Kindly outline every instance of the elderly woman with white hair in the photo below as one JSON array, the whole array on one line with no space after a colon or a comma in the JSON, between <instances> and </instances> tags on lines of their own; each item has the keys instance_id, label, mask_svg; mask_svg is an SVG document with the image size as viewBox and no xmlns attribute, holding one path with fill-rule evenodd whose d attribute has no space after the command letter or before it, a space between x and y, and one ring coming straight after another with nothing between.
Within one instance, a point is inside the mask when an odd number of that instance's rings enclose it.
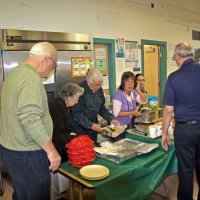
<instances>
[{"instance_id":1,"label":"elderly woman with white hair","mask_svg":"<svg viewBox=\"0 0 200 200\"><path fill-rule=\"evenodd\" d=\"M98 120L97 116L98 114L108 122L108 123L113 124L119 124L119 122L118 121L113 119L112 114L106 109L105 104L105 98L103 92L102 85L103 81L103 77L100 71L96 70L97 69L93 69L91 70L90 70L87 76L85 81L80 84L80 86L84 88L84 92L79 101L71 110L72 117L69 119L71 120L70 124L70 128L71 130L79 135L86 134L90 136L96 143L97 139L97 133L103 130L99 124L98 125Z\"/></svg>"},{"instance_id":2,"label":"elderly woman with white hair","mask_svg":"<svg viewBox=\"0 0 200 200\"><path fill-rule=\"evenodd\" d=\"M83 93L84 89L79 86L79 85L72 83L68 83L64 84L60 91L58 95L59 97L52 102L49 103L49 109L50 113L53 123L53 137L52 142L53 140L54 145L61 157L61 162L63 162L67 161L67 155L66 151L65 144L75 137L75 135L70 133L68 129L69 119L69 107L73 107L76 103L78 103L79 98ZM67 189L68 185L68 179L65 178L61 175L57 173L54 173L50 175L52 180L51 183L51 200L55 200L60 199L60 193ZM61 187L60 189L59 185L63 185L62 189ZM63 183L64 181L64 184L59 184L59 182Z\"/></svg>"}]
</instances>

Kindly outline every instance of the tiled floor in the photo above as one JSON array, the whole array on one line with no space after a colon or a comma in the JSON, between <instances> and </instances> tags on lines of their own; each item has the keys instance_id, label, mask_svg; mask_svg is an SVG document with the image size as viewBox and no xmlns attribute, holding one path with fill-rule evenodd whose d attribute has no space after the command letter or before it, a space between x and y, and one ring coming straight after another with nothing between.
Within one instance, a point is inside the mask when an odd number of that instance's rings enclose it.
<instances>
[{"instance_id":1,"label":"tiled floor","mask_svg":"<svg viewBox=\"0 0 200 200\"><path fill-rule=\"evenodd\" d=\"M169 177L165 180L165 182L169 190L170 194L170 200L174 200L178 199L176 197L177 188L178 184L178 180L177 175L173 175ZM11 183L8 179L4 179L3 184L4 182L4 187L5 191L3 196L1 198L0 196L0 200L11 200L12 198L12 193L13 189ZM95 198L94 191L88 190L84 190L84 199L87 200L95 200ZM165 196L166 196L166 193L162 186L161 186L157 188L156 192ZM165 199L153 194L147 199L150 200L160 200ZM198 192L198 187L195 178L194 187L194 197L196 197ZM67 197L69 200L69 192L68 192L64 194L63 193L63 197ZM75 200L79 199L78 198L78 196L76 193L75 195Z\"/></svg>"}]
</instances>

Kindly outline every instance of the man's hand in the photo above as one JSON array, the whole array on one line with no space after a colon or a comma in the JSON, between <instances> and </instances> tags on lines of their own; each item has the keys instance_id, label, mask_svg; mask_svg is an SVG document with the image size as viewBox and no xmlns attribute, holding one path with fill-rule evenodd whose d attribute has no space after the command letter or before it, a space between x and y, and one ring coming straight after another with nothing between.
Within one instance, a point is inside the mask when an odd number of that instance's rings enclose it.
<instances>
[{"instance_id":1,"label":"man's hand","mask_svg":"<svg viewBox=\"0 0 200 200\"><path fill-rule=\"evenodd\" d=\"M93 131L100 132L103 130L99 124L93 123L91 128Z\"/></svg>"},{"instance_id":2,"label":"man's hand","mask_svg":"<svg viewBox=\"0 0 200 200\"><path fill-rule=\"evenodd\" d=\"M110 124L120 125L120 122L118 120L114 120L114 119L110 121Z\"/></svg>"},{"instance_id":3,"label":"man's hand","mask_svg":"<svg viewBox=\"0 0 200 200\"><path fill-rule=\"evenodd\" d=\"M162 146L166 152L167 151L168 151L169 146L170 144L170 138L169 134L165 135L167 134L163 134L162 137Z\"/></svg>"},{"instance_id":4,"label":"man's hand","mask_svg":"<svg viewBox=\"0 0 200 200\"><path fill-rule=\"evenodd\" d=\"M57 151L55 150L52 151L47 154L47 155L50 162L49 170L50 169L52 171L56 171L59 167L61 162L61 158Z\"/></svg>"},{"instance_id":5,"label":"man's hand","mask_svg":"<svg viewBox=\"0 0 200 200\"><path fill-rule=\"evenodd\" d=\"M168 151L168 147L170 144L170 136L168 132L169 127L172 117L174 110L174 106L171 106L165 105L163 112L162 127L162 147L166 150L164 151Z\"/></svg>"},{"instance_id":6,"label":"man's hand","mask_svg":"<svg viewBox=\"0 0 200 200\"><path fill-rule=\"evenodd\" d=\"M47 153L47 156L50 162L49 170L50 169L52 171L56 171L59 167L61 162L61 158L53 144L51 140L49 140L46 144L42 145L42 149Z\"/></svg>"}]
</instances>

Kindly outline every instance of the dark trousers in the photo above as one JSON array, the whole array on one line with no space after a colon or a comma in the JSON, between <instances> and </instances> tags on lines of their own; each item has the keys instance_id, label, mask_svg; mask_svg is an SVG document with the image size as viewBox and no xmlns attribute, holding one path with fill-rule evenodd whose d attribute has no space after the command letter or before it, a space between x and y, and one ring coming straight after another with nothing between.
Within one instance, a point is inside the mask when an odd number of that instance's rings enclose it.
<instances>
[{"instance_id":1,"label":"dark trousers","mask_svg":"<svg viewBox=\"0 0 200 200\"><path fill-rule=\"evenodd\" d=\"M178 194L177 193L178 200L193 200L193 186L194 170L196 170L196 173L198 185L200 185L200 124L177 124L175 127L174 132L175 146L176 154L178 162L178 175L179 179ZM198 195L198 200L200 200L200 192Z\"/></svg>"},{"instance_id":2,"label":"dark trousers","mask_svg":"<svg viewBox=\"0 0 200 200\"><path fill-rule=\"evenodd\" d=\"M43 150L31 151L16 151L10 150L0 146L0 148L5 166L7 169L12 181L14 189L13 196L13 200L50 200L50 175L47 155Z\"/></svg>"}]
</instances>

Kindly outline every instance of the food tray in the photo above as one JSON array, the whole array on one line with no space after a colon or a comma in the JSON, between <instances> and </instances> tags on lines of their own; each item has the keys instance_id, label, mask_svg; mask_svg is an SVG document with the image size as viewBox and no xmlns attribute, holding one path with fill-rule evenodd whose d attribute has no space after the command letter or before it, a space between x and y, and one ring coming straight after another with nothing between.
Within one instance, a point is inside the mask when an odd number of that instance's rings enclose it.
<instances>
[{"instance_id":1,"label":"food tray","mask_svg":"<svg viewBox=\"0 0 200 200\"><path fill-rule=\"evenodd\" d=\"M103 127L103 131L101 133L102 135L114 138L118 137L118 136L124 132L126 127L128 126L125 125L109 125L111 126Z\"/></svg>"},{"instance_id":2,"label":"food tray","mask_svg":"<svg viewBox=\"0 0 200 200\"><path fill-rule=\"evenodd\" d=\"M152 144L141 142L139 141L126 138L124 139L123 139L113 143L106 141L108 142L103 142L101 145L101 147L95 147L96 155L116 163L121 163L134 157L138 155L144 154L149 152L158 147L160 145L156 143L150 143Z\"/></svg>"}]
</instances>

